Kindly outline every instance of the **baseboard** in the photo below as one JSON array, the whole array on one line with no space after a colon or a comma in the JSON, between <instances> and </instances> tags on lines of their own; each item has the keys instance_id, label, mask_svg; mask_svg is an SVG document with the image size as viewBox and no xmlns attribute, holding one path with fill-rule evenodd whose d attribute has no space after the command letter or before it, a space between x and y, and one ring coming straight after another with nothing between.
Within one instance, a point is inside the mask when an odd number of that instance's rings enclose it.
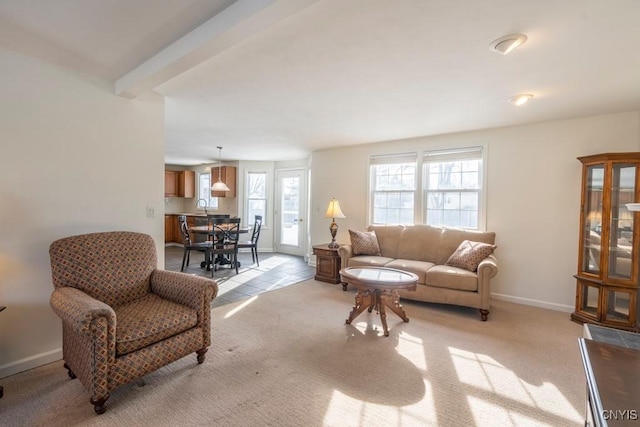
<instances>
[{"instance_id":1,"label":"baseboard","mask_svg":"<svg viewBox=\"0 0 640 427\"><path fill-rule=\"evenodd\" d=\"M574 307L566 305L531 299L502 294L492 293L492 298L496 299L515 303L558 311L562 312L571 313L574 311Z\"/></svg>"},{"instance_id":2,"label":"baseboard","mask_svg":"<svg viewBox=\"0 0 640 427\"><path fill-rule=\"evenodd\" d=\"M60 348L54 350L36 355L16 361L10 363L0 367L0 378L2 378L22 372L62 359L62 349Z\"/></svg>"}]
</instances>

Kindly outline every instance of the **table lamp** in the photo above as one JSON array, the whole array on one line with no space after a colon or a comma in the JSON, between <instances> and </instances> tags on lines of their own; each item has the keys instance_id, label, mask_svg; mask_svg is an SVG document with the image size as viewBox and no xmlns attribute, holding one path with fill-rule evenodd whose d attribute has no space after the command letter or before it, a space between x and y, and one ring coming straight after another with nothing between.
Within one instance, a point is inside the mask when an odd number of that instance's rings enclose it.
<instances>
[{"instance_id":1,"label":"table lamp","mask_svg":"<svg viewBox=\"0 0 640 427\"><path fill-rule=\"evenodd\" d=\"M327 246L330 248L338 248L339 244L334 240L338 230L338 226L335 221L335 218L346 218L340 207L339 202L333 197L330 202L327 210L325 214L325 218L332 218L332 222L330 226L330 230L332 238L331 243Z\"/></svg>"}]
</instances>

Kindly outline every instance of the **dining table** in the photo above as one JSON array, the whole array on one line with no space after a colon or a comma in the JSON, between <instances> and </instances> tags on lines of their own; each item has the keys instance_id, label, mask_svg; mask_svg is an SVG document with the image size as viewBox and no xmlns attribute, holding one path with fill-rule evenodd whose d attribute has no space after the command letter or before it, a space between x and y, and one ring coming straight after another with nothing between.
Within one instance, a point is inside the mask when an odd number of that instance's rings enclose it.
<instances>
[{"instance_id":1,"label":"dining table","mask_svg":"<svg viewBox=\"0 0 640 427\"><path fill-rule=\"evenodd\" d=\"M189 227L189 231L195 234L205 234L213 240L214 234L218 234L222 233L218 230L213 230L213 227L209 225L202 225L198 226L193 226ZM220 265L224 265L231 264L231 261L228 260L221 255L218 255L214 261L214 263ZM241 227L237 230L239 234L249 233L252 227ZM211 268L211 264L210 260L206 260L201 263L202 268L206 267L208 272ZM218 228L224 228L226 224L222 224L215 226ZM240 262L238 262L238 267L240 267Z\"/></svg>"}]
</instances>

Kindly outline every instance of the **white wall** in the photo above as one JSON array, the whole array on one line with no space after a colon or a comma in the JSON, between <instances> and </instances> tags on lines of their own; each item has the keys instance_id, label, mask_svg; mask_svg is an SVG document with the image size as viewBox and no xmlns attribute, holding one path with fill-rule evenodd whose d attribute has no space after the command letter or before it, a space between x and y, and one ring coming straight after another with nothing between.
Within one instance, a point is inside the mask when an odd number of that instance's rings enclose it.
<instances>
[{"instance_id":1,"label":"white wall","mask_svg":"<svg viewBox=\"0 0 640 427\"><path fill-rule=\"evenodd\" d=\"M156 241L160 266L164 266L163 173L164 168L163 101L158 95L134 101L114 96L112 83L90 78L0 49L0 228L0 305L9 307L0 314L0 377L8 375L61 358L61 322L48 306L52 289L48 249L52 241L61 237L88 232L112 230L129 230L151 234ZM148 205L155 207L156 217L147 219L145 210Z\"/></svg>"},{"instance_id":2,"label":"white wall","mask_svg":"<svg viewBox=\"0 0 640 427\"><path fill-rule=\"evenodd\" d=\"M493 297L565 311L573 311L575 296L575 280L572 276L577 272L581 165L576 157L603 152L640 151L640 111L616 114L496 129L355 146L314 152L312 157L311 186L311 245L329 241L329 220L324 218L324 211L331 197L337 197L347 218L338 220L339 229L337 240L344 243L349 242L348 229L363 229L367 226L368 156L483 143L488 145L487 229L497 233L499 274L492 282Z\"/></svg>"}]
</instances>

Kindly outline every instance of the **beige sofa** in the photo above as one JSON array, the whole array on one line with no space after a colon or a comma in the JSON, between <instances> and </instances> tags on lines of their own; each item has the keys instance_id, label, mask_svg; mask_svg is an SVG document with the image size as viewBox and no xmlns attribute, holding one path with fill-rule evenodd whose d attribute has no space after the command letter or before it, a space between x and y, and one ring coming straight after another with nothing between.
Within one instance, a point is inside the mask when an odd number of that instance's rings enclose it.
<instances>
[{"instance_id":1,"label":"beige sofa","mask_svg":"<svg viewBox=\"0 0 640 427\"><path fill-rule=\"evenodd\" d=\"M480 312L482 321L486 321L490 310L490 279L496 275L498 270L496 258L492 253L478 263L477 271L446 265L451 256L465 240L495 245L495 233L435 227L426 225L393 226L385 225L370 225L367 230L375 232L380 250L380 255L360 255L354 254L353 244L342 245L338 250L342 268L357 266L382 266L412 272L419 277L416 291L399 290L400 296L407 299L429 302L449 304L478 308ZM348 284L342 283L345 290Z\"/></svg>"}]
</instances>

